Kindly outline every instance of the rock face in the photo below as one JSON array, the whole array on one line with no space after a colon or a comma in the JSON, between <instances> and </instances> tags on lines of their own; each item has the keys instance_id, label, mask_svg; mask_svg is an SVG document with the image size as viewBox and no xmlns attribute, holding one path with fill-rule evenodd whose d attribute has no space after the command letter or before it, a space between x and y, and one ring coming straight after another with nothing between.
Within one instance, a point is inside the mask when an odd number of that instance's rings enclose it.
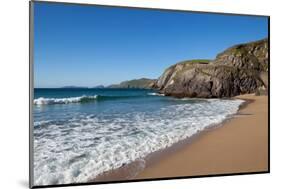
<instances>
[{"instance_id":1,"label":"rock face","mask_svg":"<svg viewBox=\"0 0 281 189\"><path fill-rule=\"evenodd\" d=\"M156 79L152 79L142 78L141 79L137 79L121 82L120 84L116 84L108 86L110 88L131 88L148 89L155 88L155 85L157 80Z\"/></svg>"},{"instance_id":2,"label":"rock face","mask_svg":"<svg viewBox=\"0 0 281 189\"><path fill-rule=\"evenodd\" d=\"M160 92L168 96L183 97L199 97L203 98L230 97L242 94L253 93L260 89L267 89L268 61L268 39L262 40L234 46L217 55L216 60L193 60L180 62L166 69L157 81L156 86Z\"/></svg>"}]
</instances>

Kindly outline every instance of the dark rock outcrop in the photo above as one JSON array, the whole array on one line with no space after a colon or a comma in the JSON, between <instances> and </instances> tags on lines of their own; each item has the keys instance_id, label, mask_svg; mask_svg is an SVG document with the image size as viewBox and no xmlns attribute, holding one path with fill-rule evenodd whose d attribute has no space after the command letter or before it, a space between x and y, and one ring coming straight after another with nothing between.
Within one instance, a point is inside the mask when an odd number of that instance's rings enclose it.
<instances>
[{"instance_id":1,"label":"dark rock outcrop","mask_svg":"<svg viewBox=\"0 0 281 189\"><path fill-rule=\"evenodd\" d=\"M181 62L174 65L165 70L165 71L157 81L156 85L160 92L168 96L183 97L200 97L205 98L226 97L230 97L242 94L253 93L262 88L267 90L268 56L268 40L264 39L259 41L237 45L232 47L217 55L216 59L211 61L205 60L193 60Z\"/></svg>"}]
</instances>

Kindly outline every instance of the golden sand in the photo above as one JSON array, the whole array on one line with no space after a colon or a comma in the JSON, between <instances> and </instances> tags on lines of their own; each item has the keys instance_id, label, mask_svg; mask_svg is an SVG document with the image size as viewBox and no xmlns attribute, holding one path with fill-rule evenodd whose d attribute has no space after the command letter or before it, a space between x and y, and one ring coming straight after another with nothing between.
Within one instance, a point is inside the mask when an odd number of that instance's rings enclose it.
<instances>
[{"instance_id":1,"label":"golden sand","mask_svg":"<svg viewBox=\"0 0 281 189\"><path fill-rule=\"evenodd\" d=\"M224 123L222 127L215 128L201 134L190 143L173 153L168 155L164 155L155 162L145 168L135 179L160 178L167 177L190 176L231 173L256 172L268 171L268 96L257 96L250 94L252 95L242 95L235 98L250 100L253 101L240 110L237 116Z\"/></svg>"}]
</instances>

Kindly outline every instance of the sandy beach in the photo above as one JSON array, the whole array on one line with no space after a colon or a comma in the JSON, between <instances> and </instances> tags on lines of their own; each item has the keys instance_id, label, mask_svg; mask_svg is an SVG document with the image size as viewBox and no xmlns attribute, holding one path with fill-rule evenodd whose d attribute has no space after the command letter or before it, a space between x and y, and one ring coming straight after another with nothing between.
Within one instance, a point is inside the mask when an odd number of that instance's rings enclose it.
<instances>
[{"instance_id":1,"label":"sandy beach","mask_svg":"<svg viewBox=\"0 0 281 189\"><path fill-rule=\"evenodd\" d=\"M252 172L260 172L268 170L268 96L257 96L250 94L236 97L237 98L251 101L249 104L239 110L238 114L233 118L225 122L222 127L217 127L196 136L194 140L188 144L172 153L162 155L160 158L146 166L146 167L135 179L163 178L167 177L190 176L203 175Z\"/></svg>"}]
</instances>

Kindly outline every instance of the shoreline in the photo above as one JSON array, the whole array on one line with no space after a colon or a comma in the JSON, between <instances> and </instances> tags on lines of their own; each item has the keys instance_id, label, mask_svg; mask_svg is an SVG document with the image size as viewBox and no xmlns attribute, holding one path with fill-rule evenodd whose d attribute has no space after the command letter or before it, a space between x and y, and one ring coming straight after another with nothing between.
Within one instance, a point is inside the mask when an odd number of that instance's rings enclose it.
<instances>
[{"instance_id":1,"label":"shoreline","mask_svg":"<svg viewBox=\"0 0 281 189\"><path fill-rule=\"evenodd\" d=\"M168 177L196 176L203 175L229 174L234 173L261 172L268 171L268 96L256 96L251 94L234 97L236 99L241 99L246 101L241 106L236 114L231 118L224 121L221 125L217 126L211 127L200 133L190 143L169 156L163 156L156 162L146 167L135 179L163 178Z\"/></svg>"},{"instance_id":2,"label":"shoreline","mask_svg":"<svg viewBox=\"0 0 281 189\"><path fill-rule=\"evenodd\" d=\"M267 141L268 101L268 96L256 96L251 94L234 97L234 99L241 99L245 101L244 103L240 105L238 112L231 117L226 119L220 124L210 126L200 132L165 149L154 152L150 154L143 160L138 160L115 170L109 171L100 175L92 180L93 182L123 180L131 180L157 178L192 176L204 175L223 174L268 171L267 162L268 162L267 151ZM264 126L267 132L264 133L266 140L266 148L263 143L261 154L267 156L262 158L263 160L259 162L259 166L255 165L251 167L251 161L246 156L247 163L241 163L245 154L239 156L237 160L236 160L230 155L237 156L240 146L236 143L239 138L229 141L225 144L221 145L220 139L217 138L218 136L223 137L223 135L230 135L231 130L238 130L234 128L238 123L233 122L239 122L239 134L243 133L243 127L241 132L241 126L246 125L248 118L252 116L261 116L251 110L260 103L261 99L267 103L264 103L262 115L266 114L267 119L265 119L266 123ZM220 145L220 150L215 150L216 154L210 152L209 146L212 150L216 145ZM253 153L253 159L255 159L257 153ZM256 145L250 145L252 146L257 147ZM222 157L227 156L227 159ZM207 147L201 147L207 145Z\"/></svg>"}]
</instances>

